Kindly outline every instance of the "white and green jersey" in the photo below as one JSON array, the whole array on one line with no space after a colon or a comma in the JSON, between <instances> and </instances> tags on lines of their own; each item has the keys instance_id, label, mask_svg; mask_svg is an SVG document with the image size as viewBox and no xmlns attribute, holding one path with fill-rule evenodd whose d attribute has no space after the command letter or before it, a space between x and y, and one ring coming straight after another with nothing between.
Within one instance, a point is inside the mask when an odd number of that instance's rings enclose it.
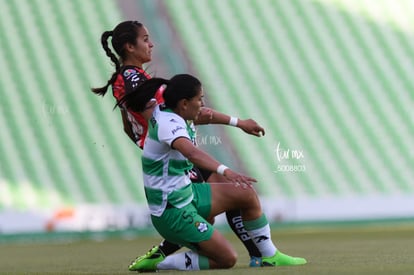
<instances>
[{"instance_id":1,"label":"white and green jersey","mask_svg":"<svg viewBox=\"0 0 414 275\"><path fill-rule=\"evenodd\" d=\"M162 110L157 106L153 112L153 116L148 124L148 133L145 141L142 158L145 192L151 214L155 216L161 216L165 209L168 203L178 208L185 206L192 201L193 195L191 185L191 181L188 175L188 171L193 167L192 163L178 151L171 148L172 142L181 136L189 139L194 142L195 140L195 130L193 124L188 123L181 117L168 109Z\"/></svg>"}]
</instances>

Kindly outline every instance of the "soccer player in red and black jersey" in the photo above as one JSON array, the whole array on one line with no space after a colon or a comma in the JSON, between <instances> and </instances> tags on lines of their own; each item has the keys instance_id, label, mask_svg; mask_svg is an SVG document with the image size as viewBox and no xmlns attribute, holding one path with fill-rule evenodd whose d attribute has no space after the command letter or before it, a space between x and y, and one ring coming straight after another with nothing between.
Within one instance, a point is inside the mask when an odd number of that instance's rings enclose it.
<instances>
[{"instance_id":1,"label":"soccer player in red and black jersey","mask_svg":"<svg viewBox=\"0 0 414 275\"><path fill-rule=\"evenodd\" d=\"M116 70L108 81L106 85L100 88L93 88L92 91L96 94L104 96L109 86L112 87L113 95L118 101L140 84L151 77L147 74L143 68L144 64L151 61L153 44L150 39L148 30L143 24L136 21L126 21L117 25L113 30L104 32L101 37L101 42L106 54L111 60L115 64ZM125 108L120 108L125 131L129 138L142 149L147 131L147 119L150 118L152 110L155 105L163 102L162 88L157 92L154 100L148 102L146 107L147 111L147 116L145 110L142 114L134 112ZM206 124L218 124L231 125L240 128L245 132L259 137L264 134L264 129L252 119L240 119L221 113L209 108L203 108L198 118L194 123L197 125ZM261 266L261 256L259 251L249 236L244 228L240 213L240 211L232 211L226 213L227 220L232 229L243 243L249 252L251 258L250 267ZM151 255L147 254L137 258L135 261L139 261L148 260L154 263L154 270L157 263L163 260L165 256L173 253L179 249L180 247L165 240L155 249L151 249ZM208 182L226 182L222 175L194 169L194 182L198 182L206 180ZM111 43L117 55L114 54L108 45L108 38L112 36ZM129 270L135 270L132 263Z\"/></svg>"},{"instance_id":2,"label":"soccer player in red and black jersey","mask_svg":"<svg viewBox=\"0 0 414 275\"><path fill-rule=\"evenodd\" d=\"M127 65L122 67L113 85L112 84L113 95L116 99L118 101L127 93L131 91L144 81L151 78L142 68L135 66ZM143 115L121 107L121 112L124 126L124 130L133 141L142 149L143 147L146 134L147 130L147 119ZM162 93L162 89L155 95L156 101L159 104L163 102Z\"/></svg>"}]
</instances>

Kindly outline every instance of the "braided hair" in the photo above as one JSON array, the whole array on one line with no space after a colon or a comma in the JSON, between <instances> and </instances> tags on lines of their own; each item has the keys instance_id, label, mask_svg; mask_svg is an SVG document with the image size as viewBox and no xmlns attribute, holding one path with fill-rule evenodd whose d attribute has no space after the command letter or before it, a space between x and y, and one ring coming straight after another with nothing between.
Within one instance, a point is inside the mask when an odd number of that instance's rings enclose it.
<instances>
[{"instance_id":1,"label":"braided hair","mask_svg":"<svg viewBox=\"0 0 414 275\"><path fill-rule=\"evenodd\" d=\"M106 54L111 60L115 66L115 71L107 82L105 86L97 88L92 88L91 91L96 94L103 96L106 94L108 87L114 83L121 69L122 62L126 57L125 44L129 43L135 46L139 31L143 26L143 24L137 21L125 21L120 23L111 31L105 31L101 36L101 43L104 50ZM114 54L108 44L109 37L112 37L111 41L112 47L115 51L118 56Z\"/></svg>"}]
</instances>

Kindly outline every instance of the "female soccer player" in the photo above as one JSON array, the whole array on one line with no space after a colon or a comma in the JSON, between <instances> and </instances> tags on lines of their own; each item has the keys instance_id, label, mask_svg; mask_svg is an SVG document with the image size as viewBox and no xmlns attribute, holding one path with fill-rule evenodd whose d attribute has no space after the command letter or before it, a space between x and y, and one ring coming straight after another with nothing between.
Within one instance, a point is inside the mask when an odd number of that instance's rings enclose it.
<instances>
[{"instance_id":1,"label":"female soccer player","mask_svg":"<svg viewBox=\"0 0 414 275\"><path fill-rule=\"evenodd\" d=\"M113 95L118 102L124 95L129 93L143 82L151 78L143 69L143 65L151 61L152 57L152 50L154 46L150 39L149 33L146 27L142 24L136 21L126 21L117 25L113 30L104 32L101 37L101 42L106 54L115 65L115 71L105 86L98 88L93 88L92 91L96 94L104 96L111 85ZM257 136L265 135L264 129L251 119L244 120L235 118L213 110L208 108L203 108L195 124L229 124L238 127L247 133ZM147 119L151 112L138 113L121 106L121 113L125 132L142 150L148 127ZM226 212L226 216L230 226L248 250L251 258L250 266L261 266L261 256L257 248L242 226L239 210ZM136 262L145 261L151 263L160 261L166 256L178 250L179 246L164 241L158 246L151 250L152 254L150 260L148 254L137 258L130 266L130 270L134 270L134 266ZM222 176L202 169L194 169L190 172L193 181L198 182L205 180L212 182L222 182L226 180ZM155 96L157 103L163 103L162 88ZM108 44L108 38L111 38L111 43L113 48L117 55L113 53ZM158 254L158 258L154 256Z\"/></svg>"},{"instance_id":2,"label":"female soccer player","mask_svg":"<svg viewBox=\"0 0 414 275\"><path fill-rule=\"evenodd\" d=\"M153 78L143 83L133 92L123 97L118 104L138 113L145 110L146 103L153 97L160 86L166 85L163 95L165 102L155 108L150 119L142 156L142 162L145 192L153 224L161 236L173 243L189 247L190 251L170 255L156 265L157 269L199 270L206 269L231 268L236 263L237 257L235 250L230 244L208 221L213 220L215 216L229 210L240 210L244 226L249 235L262 255L262 264L270 266L283 265L299 265L307 263L305 259L286 255L277 250L271 239L270 228L252 184L257 181L253 178L237 173L221 163L194 145L195 134L189 122L196 120L203 106L204 93L200 81L190 74L175 75L171 80ZM224 183L206 183L192 184L188 173L194 165L221 175L228 181Z\"/></svg>"}]
</instances>

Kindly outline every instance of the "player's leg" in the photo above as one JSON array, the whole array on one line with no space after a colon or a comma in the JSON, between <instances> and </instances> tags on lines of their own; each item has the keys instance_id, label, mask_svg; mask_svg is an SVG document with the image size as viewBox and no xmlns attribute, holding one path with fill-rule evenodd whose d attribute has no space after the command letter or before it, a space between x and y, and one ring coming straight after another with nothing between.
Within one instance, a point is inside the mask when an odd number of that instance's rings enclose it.
<instances>
[{"instance_id":1,"label":"player's leg","mask_svg":"<svg viewBox=\"0 0 414 275\"><path fill-rule=\"evenodd\" d=\"M174 253L179 250L183 246L176 244L172 243L164 239L158 246L155 246L151 249L145 254L137 257L129 266L128 269L131 271L145 270L148 271L155 271L156 265L164 260L168 256Z\"/></svg>"},{"instance_id":2,"label":"player's leg","mask_svg":"<svg viewBox=\"0 0 414 275\"><path fill-rule=\"evenodd\" d=\"M174 254L165 258L165 260L157 264L156 268L159 270L168 270L172 269L181 270L200 270L205 269L228 268L232 267L236 263L237 255L234 249L228 241L203 217L197 211L195 204L190 204L180 209L174 208L166 209L161 217L156 217L152 216L152 221L154 226L163 237L175 243L179 243L193 250Z\"/></svg>"},{"instance_id":3,"label":"player's leg","mask_svg":"<svg viewBox=\"0 0 414 275\"><path fill-rule=\"evenodd\" d=\"M137 257L129 266L129 271L135 271L138 269L143 267L148 268L148 271L155 267L158 263L162 261L168 256L174 253L180 249L182 245L179 245L172 243L167 240L163 240L159 245L152 248L145 254ZM193 169L188 172L190 178L192 182L197 183L204 182L203 174L198 168L194 167ZM211 223L214 223L214 218L208 221Z\"/></svg>"},{"instance_id":4,"label":"player's leg","mask_svg":"<svg viewBox=\"0 0 414 275\"><path fill-rule=\"evenodd\" d=\"M243 244L247 250L250 256L250 260L249 267L259 267L262 265L261 256L260 252L246 230L241 216L241 212L238 208L237 210L227 211L225 212L227 222L232 230Z\"/></svg>"},{"instance_id":5,"label":"player's leg","mask_svg":"<svg viewBox=\"0 0 414 275\"><path fill-rule=\"evenodd\" d=\"M197 248L199 254L204 256L209 259L209 269L225 268L229 268L233 267L236 263L237 259L237 254L236 252L227 239L225 239L223 235L216 230L215 229L212 236L209 240L198 243Z\"/></svg>"},{"instance_id":6,"label":"player's leg","mask_svg":"<svg viewBox=\"0 0 414 275\"><path fill-rule=\"evenodd\" d=\"M177 253L169 256L163 261L157 265L157 270L195 270L218 269L224 269L233 267L237 260L237 256L236 252L228 241L215 229L210 239L196 244L186 245L194 248L192 249L194 250Z\"/></svg>"},{"instance_id":7,"label":"player's leg","mask_svg":"<svg viewBox=\"0 0 414 275\"><path fill-rule=\"evenodd\" d=\"M271 239L271 233L269 224L266 217L262 211L259 199L253 187L246 187L242 185L228 183L224 184L216 183L218 184L211 184L211 201L212 199L210 215L215 216L225 211L240 209L244 226L249 235L262 255L262 259L263 265L269 265L273 266L278 265L299 265L307 263L305 259L286 255L277 250Z\"/></svg>"},{"instance_id":8,"label":"player's leg","mask_svg":"<svg viewBox=\"0 0 414 275\"><path fill-rule=\"evenodd\" d=\"M242 221L240 209L235 209L237 210L226 211L226 218L229 225L232 230L236 235L240 239L247 250L249 254L250 258L250 267L256 267L261 266L261 254L252 240L245 229ZM208 182L226 182L226 178L221 175L200 169L203 178Z\"/></svg>"}]
</instances>

